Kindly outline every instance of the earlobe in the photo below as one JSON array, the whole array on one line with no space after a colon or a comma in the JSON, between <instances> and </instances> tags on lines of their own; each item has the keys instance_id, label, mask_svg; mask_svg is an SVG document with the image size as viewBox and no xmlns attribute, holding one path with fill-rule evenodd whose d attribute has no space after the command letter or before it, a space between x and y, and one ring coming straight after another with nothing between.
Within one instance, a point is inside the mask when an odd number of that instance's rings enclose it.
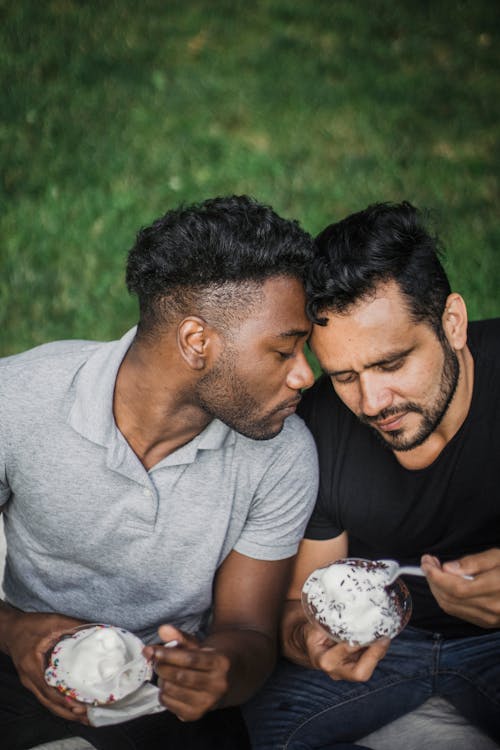
<instances>
[{"instance_id":1,"label":"earlobe","mask_svg":"<svg viewBox=\"0 0 500 750\"><path fill-rule=\"evenodd\" d=\"M468 318L466 306L464 301L460 294L453 293L448 296L442 318L443 329L452 348L458 351L465 347L467 340L467 330Z\"/></svg>"},{"instance_id":2,"label":"earlobe","mask_svg":"<svg viewBox=\"0 0 500 750\"><path fill-rule=\"evenodd\" d=\"M181 355L191 369L197 370L201 370L205 367L206 363L208 343L207 330L206 332L207 324L203 319L193 316L182 320L177 329L177 342Z\"/></svg>"}]
</instances>

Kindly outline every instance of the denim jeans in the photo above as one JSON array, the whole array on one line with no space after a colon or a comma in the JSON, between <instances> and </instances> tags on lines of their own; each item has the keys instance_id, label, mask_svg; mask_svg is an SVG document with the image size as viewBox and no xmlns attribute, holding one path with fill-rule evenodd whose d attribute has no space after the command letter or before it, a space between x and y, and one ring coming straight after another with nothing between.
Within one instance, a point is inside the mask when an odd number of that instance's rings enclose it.
<instances>
[{"instance_id":1,"label":"denim jeans","mask_svg":"<svg viewBox=\"0 0 500 750\"><path fill-rule=\"evenodd\" d=\"M258 694L243 709L254 750L342 750L367 747L357 740L416 708L432 695L440 695L454 705L462 715L496 740L500 740L500 632L486 632L482 636L459 639L445 639L439 635L408 627L393 642L369 681L362 683L335 681L319 670L308 670L284 660L279 663L274 673Z\"/></svg>"}]
</instances>

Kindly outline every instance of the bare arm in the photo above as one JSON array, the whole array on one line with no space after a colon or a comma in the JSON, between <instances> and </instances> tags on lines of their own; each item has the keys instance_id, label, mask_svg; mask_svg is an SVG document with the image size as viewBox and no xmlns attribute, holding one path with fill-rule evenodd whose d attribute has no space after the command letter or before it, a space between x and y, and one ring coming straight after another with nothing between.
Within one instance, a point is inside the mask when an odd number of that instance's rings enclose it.
<instances>
[{"instance_id":1,"label":"bare arm","mask_svg":"<svg viewBox=\"0 0 500 750\"><path fill-rule=\"evenodd\" d=\"M449 614L484 628L500 627L500 549L495 548L477 554L469 555L458 560L441 565L437 559L425 554L422 559L422 567L425 572L432 592L441 608ZM473 580L463 580L463 574L473 576Z\"/></svg>"},{"instance_id":2,"label":"bare arm","mask_svg":"<svg viewBox=\"0 0 500 750\"><path fill-rule=\"evenodd\" d=\"M386 654L389 644L389 640L381 640L367 647L351 646L347 644L335 644L320 627L313 625L307 620L301 604L301 594L303 583L313 570L328 563L346 556L348 547L347 533L336 538L323 541L303 540L299 549L285 607L281 631L284 656L292 661L307 668L321 669L334 680L364 681L370 678L379 660Z\"/></svg>"},{"instance_id":3,"label":"bare arm","mask_svg":"<svg viewBox=\"0 0 500 750\"><path fill-rule=\"evenodd\" d=\"M275 661L278 622L291 568L291 559L270 562L252 559L233 551L218 571L214 594L214 615L210 634L201 645L169 625L162 626L158 632L163 641L179 640L180 648L148 647L144 653L154 655L160 679L161 701L178 716L185 720L195 720L213 708L239 704L249 698L260 686L272 670Z\"/></svg>"}]
</instances>

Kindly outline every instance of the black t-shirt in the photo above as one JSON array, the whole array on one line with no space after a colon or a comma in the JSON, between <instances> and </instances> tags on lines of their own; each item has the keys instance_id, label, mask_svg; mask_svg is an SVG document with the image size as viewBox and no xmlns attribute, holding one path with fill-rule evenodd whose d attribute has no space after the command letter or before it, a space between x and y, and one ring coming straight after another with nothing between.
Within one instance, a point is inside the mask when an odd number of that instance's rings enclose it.
<instances>
[{"instance_id":1,"label":"black t-shirt","mask_svg":"<svg viewBox=\"0 0 500 750\"><path fill-rule=\"evenodd\" d=\"M442 562L500 546L500 485L498 475L500 468L500 319L469 323L468 341L475 363L474 390L469 414L458 432L430 466L421 470L406 470L368 427L362 425L337 396L329 378L322 376L305 395L298 411L308 425L316 440L320 465L320 483L317 503L306 532L306 538L321 540L334 538L346 529L349 536L349 555L369 559L392 558L404 564L419 564L422 553L436 555ZM411 624L451 637L459 637L484 633L483 629L448 615L439 608L424 578L405 577L413 599L413 614Z\"/></svg>"}]
</instances>

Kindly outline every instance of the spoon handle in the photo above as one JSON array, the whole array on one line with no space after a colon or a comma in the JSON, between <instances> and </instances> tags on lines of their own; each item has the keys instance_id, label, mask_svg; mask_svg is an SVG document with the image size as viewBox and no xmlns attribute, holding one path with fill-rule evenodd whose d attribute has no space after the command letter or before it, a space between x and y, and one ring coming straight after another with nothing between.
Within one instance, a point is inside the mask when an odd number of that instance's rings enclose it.
<instances>
[{"instance_id":1,"label":"spoon handle","mask_svg":"<svg viewBox=\"0 0 500 750\"><path fill-rule=\"evenodd\" d=\"M425 573L420 566L413 566L401 566L398 571L398 575L412 575L425 577Z\"/></svg>"},{"instance_id":2,"label":"spoon handle","mask_svg":"<svg viewBox=\"0 0 500 750\"><path fill-rule=\"evenodd\" d=\"M412 575L425 577L426 574L423 571L420 566L401 566L398 571L398 575ZM466 580L474 580L474 576L471 575L461 574L460 578L461 577Z\"/></svg>"}]
</instances>

